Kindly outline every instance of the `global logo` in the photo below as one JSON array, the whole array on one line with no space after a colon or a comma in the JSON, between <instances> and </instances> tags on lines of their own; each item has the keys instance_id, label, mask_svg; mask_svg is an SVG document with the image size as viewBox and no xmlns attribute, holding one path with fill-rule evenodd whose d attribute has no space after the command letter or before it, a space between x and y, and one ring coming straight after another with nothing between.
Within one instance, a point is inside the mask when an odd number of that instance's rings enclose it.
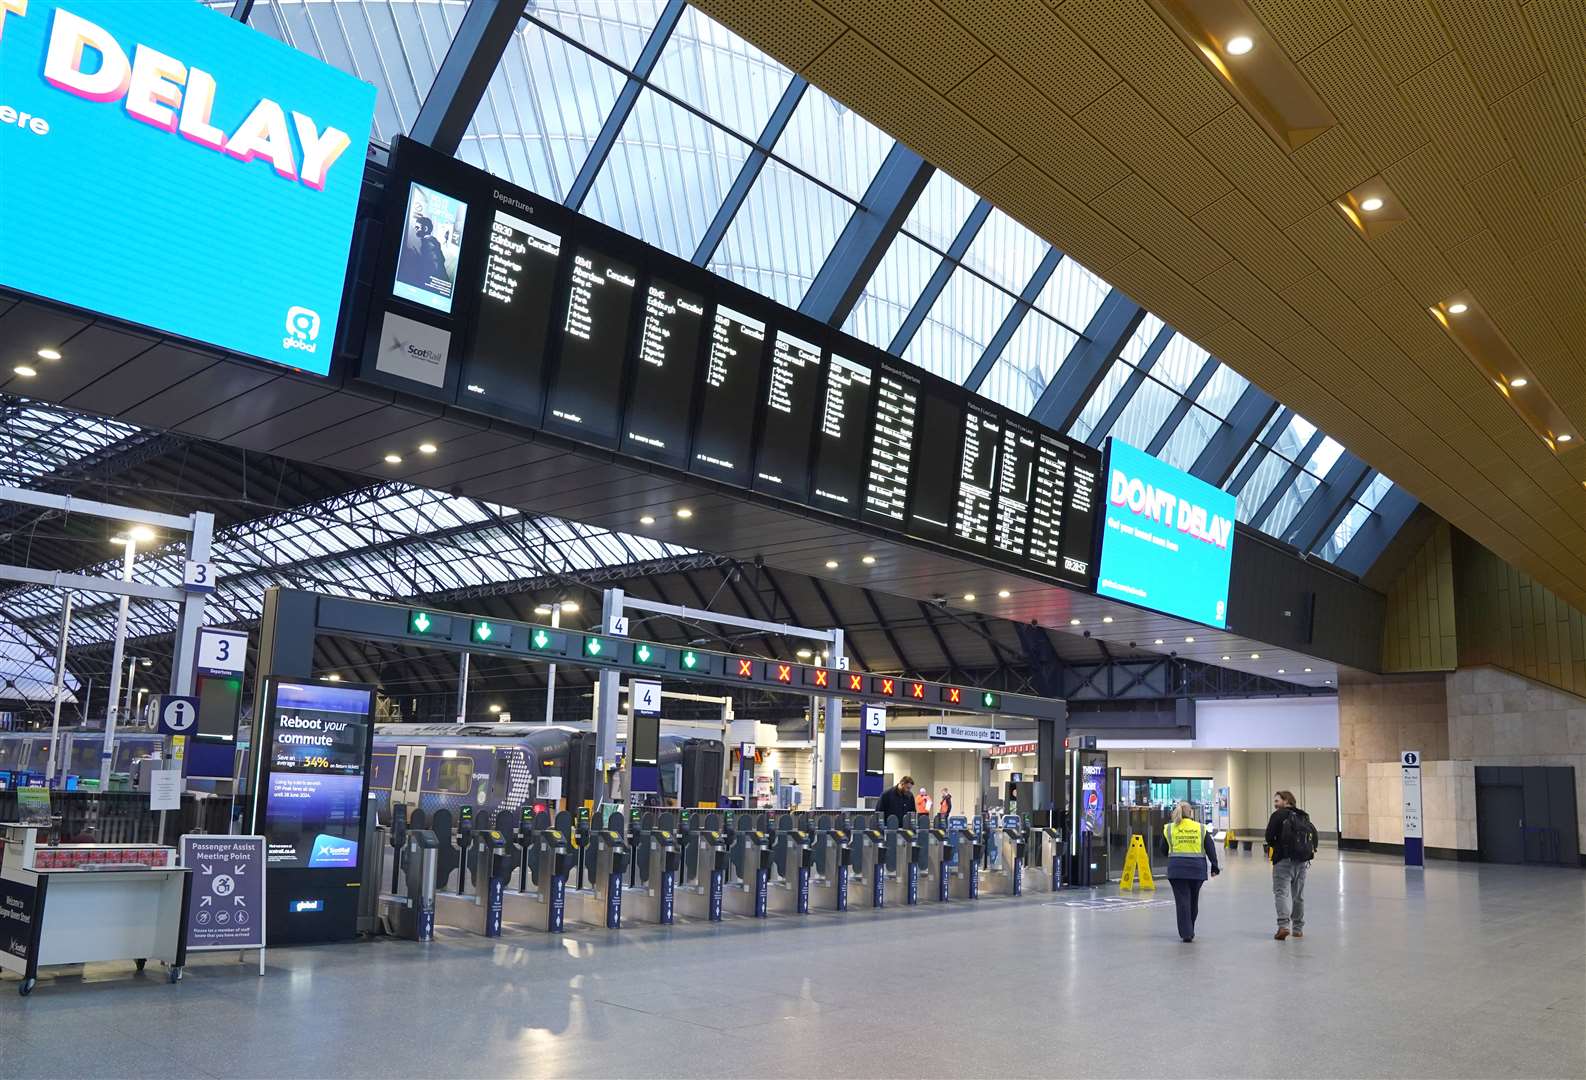
<instances>
[{"instance_id":1,"label":"global logo","mask_svg":"<svg viewBox=\"0 0 1586 1080\"><path fill-rule=\"evenodd\" d=\"M321 318L318 312L302 306L293 306L288 309L285 320L287 335L282 342L283 348L300 350L311 354L317 352L317 341L321 326Z\"/></svg>"},{"instance_id":2,"label":"global logo","mask_svg":"<svg viewBox=\"0 0 1586 1080\"><path fill-rule=\"evenodd\" d=\"M311 867L353 867L357 865L357 842L320 833L315 839L308 864Z\"/></svg>"}]
</instances>

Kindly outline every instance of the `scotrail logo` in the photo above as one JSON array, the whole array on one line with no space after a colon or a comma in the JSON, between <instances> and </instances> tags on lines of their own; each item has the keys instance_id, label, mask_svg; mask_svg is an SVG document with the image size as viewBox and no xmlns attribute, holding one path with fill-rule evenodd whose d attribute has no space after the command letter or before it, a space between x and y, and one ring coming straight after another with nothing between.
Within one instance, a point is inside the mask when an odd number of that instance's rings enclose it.
<instances>
[{"instance_id":1,"label":"scotrail logo","mask_svg":"<svg viewBox=\"0 0 1586 1080\"><path fill-rule=\"evenodd\" d=\"M353 867L357 865L357 842L320 833L315 839L308 866L313 867Z\"/></svg>"},{"instance_id":2,"label":"scotrail logo","mask_svg":"<svg viewBox=\"0 0 1586 1080\"><path fill-rule=\"evenodd\" d=\"M288 309L285 320L285 328L288 334L282 340L283 348L300 350L311 354L317 352L317 341L321 326L321 318L318 312L302 306L293 306Z\"/></svg>"}]
</instances>

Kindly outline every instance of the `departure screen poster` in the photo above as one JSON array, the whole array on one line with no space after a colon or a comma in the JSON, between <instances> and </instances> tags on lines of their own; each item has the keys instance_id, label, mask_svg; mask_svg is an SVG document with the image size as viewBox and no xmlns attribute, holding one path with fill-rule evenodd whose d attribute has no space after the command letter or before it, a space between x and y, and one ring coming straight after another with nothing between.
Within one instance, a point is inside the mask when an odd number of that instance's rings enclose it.
<instances>
[{"instance_id":1,"label":"departure screen poster","mask_svg":"<svg viewBox=\"0 0 1586 1080\"><path fill-rule=\"evenodd\" d=\"M467 205L463 201L414 182L410 187L393 291L396 296L444 314L451 313L459 258L466 221Z\"/></svg>"},{"instance_id":2,"label":"departure screen poster","mask_svg":"<svg viewBox=\"0 0 1586 1080\"><path fill-rule=\"evenodd\" d=\"M807 501L811 443L815 409L820 389L821 347L783 331L777 331L771 351L769 375L766 388L764 418L753 486L757 489L800 501Z\"/></svg>"},{"instance_id":3,"label":"departure screen poster","mask_svg":"<svg viewBox=\"0 0 1586 1080\"><path fill-rule=\"evenodd\" d=\"M622 443L622 451L681 468L687 465L691 411L706 320L705 301L697 294L678 287L661 277L651 278L644 292L642 321L637 348L637 360L630 385Z\"/></svg>"},{"instance_id":4,"label":"departure screen poster","mask_svg":"<svg viewBox=\"0 0 1586 1080\"><path fill-rule=\"evenodd\" d=\"M561 351L547 404L546 426L614 444L619 432L619 415L630 324L637 292L637 272L631 265L584 246L575 251L562 326Z\"/></svg>"},{"instance_id":5,"label":"departure screen poster","mask_svg":"<svg viewBox=\"0 0 1586 1080\"><path fill-rule=\"evenodd\" d=\"M961 399L936 387L926 390L922 398L920 436L913 479L909 531L916 535L934 537L945 536L952 527L959 466L958 453L966 414Z\"/></svg>"},{"instance_id":6,"label":"departure screen poster","mask_svg":"<svg viewBox=\"0 0 1586 1080\"><path fill-rule=\"evenodd\" d=\"M266 721L266 739L262 745L268 755L263 772L263 832L267 840L267 862L274 868L349 868L357 866L370 736L372 690L312 683L276 682Z\"/></svg>"},{"instance_id":7,"label":"departure screen poster","mask_svg":"<svg viewBox=\"0 0 1586 1080\"><path fill-rule=\"evenodd\" d=\"M722 305L715 310L706 362L700 416L694 439L692 468L696 473L748 486L756 403L765 348L766 328L765 322Z\"/></svg>"},{"instance_id":8,"label":"departure screen poster","mask_svg":"<svg viewBox=\"0 0 1586 1080\"><path fill-rule=\"evenodd\" d=\"M492 214L480 296L474 320L472 339L462 365L461 403L500 415L537 424L541 418L544 366L553 300L562 245L562 236L515 213L497 210Z\"/></svg>"},{"instance_id":9,"label":"departure screen poster","mask_svg":"<svg viewBox=\"0 0 1586 1080\"><path fill-rule=\"evenodd\" d=\"M828 365L825 390L819 411L811 501L812 505L849 514L857 513L859 505L865 450L865 435L872 397L873 375L869 367L833 352Z\"/></svg>"}]
</instances>

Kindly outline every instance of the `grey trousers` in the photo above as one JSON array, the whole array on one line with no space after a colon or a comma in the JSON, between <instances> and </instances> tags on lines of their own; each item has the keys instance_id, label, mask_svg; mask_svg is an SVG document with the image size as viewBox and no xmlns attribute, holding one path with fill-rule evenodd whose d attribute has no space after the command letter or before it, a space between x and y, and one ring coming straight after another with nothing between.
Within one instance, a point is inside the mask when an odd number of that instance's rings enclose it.
<instances>
[{"instance_id":1,"label":"grey trousers","mask_svg":"<svg viewBox=\"0 0 1586 1080\"><path fill-rule=\"evenodd\" d=\"M1303 894L1309 865L1308 861L1296 861L1285 859L1272 864L1272 878L1278 928L1291 928L1296 931L1304 930L1304 911Z\"/></svg>"}]
</instances>

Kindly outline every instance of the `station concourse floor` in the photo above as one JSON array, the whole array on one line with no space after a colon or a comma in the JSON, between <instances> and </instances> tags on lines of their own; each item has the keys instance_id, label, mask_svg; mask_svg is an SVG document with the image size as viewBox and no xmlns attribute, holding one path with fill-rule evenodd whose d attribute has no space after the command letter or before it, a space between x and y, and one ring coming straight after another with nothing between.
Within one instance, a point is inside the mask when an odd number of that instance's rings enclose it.
<instances>
[{"instance_id":1,"label":"station concourse floor","mask_svg":"<svg viewBox=\"0 0 1586 1080\"><path fill-rule=\"evenodd\" d=\"M1196 942L1178 941L1169 889L1162 882L1153 902L1096 903L1115 888L905 909L576 932L557 938L511 928L497 941L444 930L430 947L394 940L270 951L266 977L232 953L198 955L178 986L120 964L60 969L23 1000L11 974L0 980L0 1076L441 1077L814 1077L1586 1077L1586 873L1570 870L1435 862L1423 872L1378 855L1336 855L1326 847L1309 873L1306 938L1276 943L1267 864L1257 855L1223 855L1228 871L1205 887Z\"/></svg>"}]
</instances>

